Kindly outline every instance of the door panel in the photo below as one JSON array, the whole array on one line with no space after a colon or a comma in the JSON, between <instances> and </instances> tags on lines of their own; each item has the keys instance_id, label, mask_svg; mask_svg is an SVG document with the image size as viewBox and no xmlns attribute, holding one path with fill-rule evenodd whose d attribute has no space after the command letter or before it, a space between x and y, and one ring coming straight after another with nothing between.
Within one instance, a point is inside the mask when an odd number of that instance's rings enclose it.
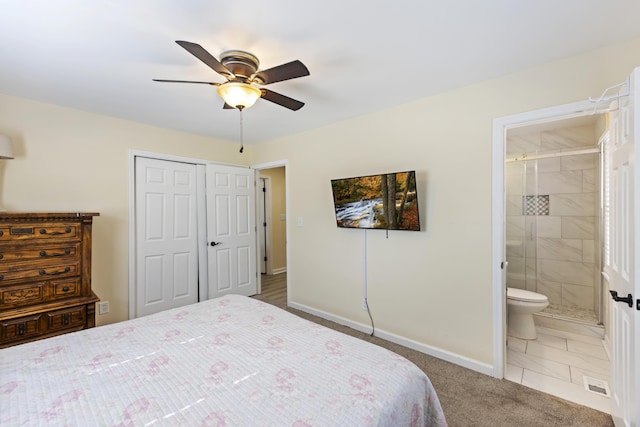
<instances>
[{"instance_id":1,"label":"door panel","mask_svg":"<svg viewBox=\"0 0 640 427\"><path fill-rule=\"evenodd\" d=\"M214 265L215 269L211 272L216 274L215 280L216 292L221 293L231 290L231 283L230 272L232 267L231 264L231 257L228 249L219 249L215 251L215 261Z\"/></svg>"},{"instance_id":2,"label":"door panel","mask_svg":"<svg viewBox=\"0 0 640 427\"><path fill-rule=\"evenodd\" d=\"M155 255L149 255L145 257L145 270L143 287L144 293L144 298L141 299L147 304L151 304L163 301L163 277L162 273L164 269L163 265L164 257L163 255L153 256Z\"/></svg>"},{"instance_id":3,"label":"door panel","mask_svg":"<svg viewBox=\"0 0 640 427\"><path fill-rule=\"evenodd\" d=\"M222 195L215 194L215 209L212 211L215 212L215 232L217 236L222 237L230 237L230 217L231 213L230 206L230 196L226 194Z\"/></svg>"},{"instance_id":4,"label":"door panel","mask_svg":"<svg viewBox=\"0 0 640 427\"><path fill-rule=\"evenodd\" d=\"M153 313L171 308L193 303L198 301L198 262L196 198L197 190L195 165L140 157L136 157L136 193L135 197L137 258L136 263L136 317Z\"/></svg>"},{"instance_id":5,"label":"door panel","mask_svg":"<svg viewBox=\"0 0 640 427\"><path fill-rule=\"evenodd\" d=\"M173 253L174 277L173 276L174 288L173 286L174 293L173 298L185 297L189 295L190 290L188 286L189 282L190 270L190 266L192 258L191 254L187 253ZM187 278L187 280L183 280L183 278Z\"/></svg>"},{"instance_id":6,"label":"door panel","mask_svg":"<svg viewBox=\"0 0 640 427\"><path fill-rule=\"evenodd\" d=\"M255 205L255 184L254 171L246 168L216 165L207 165L206 173L207 189L207 218L209 289L209 298L231 293L249 296L256 294L257 290Z\"/></svg>"}]
</instances>

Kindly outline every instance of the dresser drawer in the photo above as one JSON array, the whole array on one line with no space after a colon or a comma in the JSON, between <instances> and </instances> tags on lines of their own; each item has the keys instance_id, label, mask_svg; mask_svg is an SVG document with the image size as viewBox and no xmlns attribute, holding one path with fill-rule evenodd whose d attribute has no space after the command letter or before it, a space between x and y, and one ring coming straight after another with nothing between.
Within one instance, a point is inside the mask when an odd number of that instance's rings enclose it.
<instances>
[{"instance_id":1,"label":"dresser drawer","mask_svg":"<svg viewBox=\"0 0 640 427\"><path fill-rule=\"evenodd\" d=\"M87 306L84 304L76 306L34 315L26 316L0 321L0 348L30 339L43 338L61 333L87 328Z\"/></svg>"},{"instance_id":2,"label":"dresser drawer","mask_svg":"<svg viewBox=\"0 0 640 427\"><path fill-rule=\"evenodd\" d=\"M45 314L47 321L47 333L48 333L71 328L84 328L86 324L86 305L79 306L46 313Z\"/></svg>"},{"instance_id":3,"label":"dresser drawer","mask_svg":"<svg viewBox=\"0 0 640 427\"><path fill-rule=\"evenodd\" d=\"M81 282L80 278L76 277L72 278L58 280L54 280L50 281L49 286L50 293L49 294L49 299L54 300L76 296L81 296Z\"/></svg>"},{"instance_id":4,"label":"dresser drawer","mask_svg":"<svg viewBox=\"0 0 640 427\"><path fill-rule=\"evenodd\" d=\"M3 310L25 306L79 296L81 296L81 281L79 277L73 277L64 279L47 281L40 281L11 286L0 286L0 311Z\"/></svg>"},{"instance_id":5,"label":"dresser drawer","mask_svg":"<svg viewBox=\"0 0 640 427\"><path fill-rule=\"evenodd\" d=\"M44 245L25 244L18 246L8 246L0 245L0 264L41 259L64 258L71 258L78 257L80 252L80 242L71 243L63 243Z\"/></svg>"},{"instance_id":6,"label":"dresser drawer","mask_svg":"<svg viewBox=\"0 0 640 427\"><path fill-rule=\"evenodd\" d=\"M26 223L22 224L4 224L0 225L0 242L29 240L42 241L57 239L60 240L75 240L79 239L79 224L75 223Z\"/></svg>"},{"instance_id":7,"label":"dresser drawer","mask_svg":"<svg viewBox=\"0 0 640 427\"><path fill-rule=\"evenodd\" d=\"M47 298L47 282L32 282L24 285L4 287L0 287L0 310L39 303L45 302Z\"/></svg>"},{"instance_id":8,"label":"dresser drawer","mask_svg":"<svg viewBox=\"0 0 640 427\"><path fill-rule=\"evenodd\" d=\"M61 259L54 261L22 263L17 263L13 265L5 265L0 262L0 287L5 283L10 283L25 280L41 280L64 277L69 277L79 275L80 271L80 259L75 259L65 260Z\"/></svg>"},{"instance_id":9,"label":"dresser drawer","mask_svg":"<svg viewBox=\"0 0 640 427\"><path fill-rule=\"evenodd\" d=\"M35 337L43 333L43 326L41 321L42 315L38 314L39 315L27 316L8 320L0 322L0 332L2 339L2 343L26 339Z\"/></svg>"}]
</instances>

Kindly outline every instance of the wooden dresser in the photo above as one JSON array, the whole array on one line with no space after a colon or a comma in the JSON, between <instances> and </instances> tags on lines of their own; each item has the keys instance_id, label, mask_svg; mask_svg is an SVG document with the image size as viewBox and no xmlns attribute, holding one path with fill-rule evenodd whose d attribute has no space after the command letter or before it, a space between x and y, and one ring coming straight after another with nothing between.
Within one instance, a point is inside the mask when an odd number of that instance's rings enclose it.
<instances>
[{"instance_id":1,"label":"wooden dresser","mask_svg":"<svg viewBox=\"0 0 640 427\"><path fill-rule=\"evenodd\" d=\"M32 213L0 212L0 348L18 344L95 326L95 303L100 300L91 290L91 264L92 222L97 213Z\"/></svg>"}]
</instances>

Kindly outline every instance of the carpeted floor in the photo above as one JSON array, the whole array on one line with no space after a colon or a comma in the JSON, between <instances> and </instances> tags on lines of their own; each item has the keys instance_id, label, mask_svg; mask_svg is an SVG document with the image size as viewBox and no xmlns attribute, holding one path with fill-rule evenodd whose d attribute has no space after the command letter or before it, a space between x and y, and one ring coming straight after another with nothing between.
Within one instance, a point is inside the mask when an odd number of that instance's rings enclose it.
<instances>
[{"instance_id":1,"label":"carpeted floor","mask_svg":"<svg viewBox=\"0 0 640 427\"><path fill-rule=\"evenodd\" d=\"M506 380L500 380L427 355L312 315L287 307L286 302L286 274L273 277L269 276L269 280L263 279L263 294L255 297L278 306L301 317L386 348L409 359L419 367L428 375L436 390L450 427L535 427L539 426L550 427L614 427L613 421L609 415L589 408L566 401ZM280 287L276 291L273 286Z\"/></svg>"}]
</instances>

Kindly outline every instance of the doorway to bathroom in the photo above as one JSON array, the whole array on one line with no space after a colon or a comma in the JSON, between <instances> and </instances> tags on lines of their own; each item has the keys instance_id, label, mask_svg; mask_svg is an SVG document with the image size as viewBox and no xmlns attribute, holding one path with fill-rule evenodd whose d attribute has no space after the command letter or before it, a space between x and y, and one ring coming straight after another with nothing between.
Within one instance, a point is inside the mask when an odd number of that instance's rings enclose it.
<instances>
[{"instance_id":1,"label":"doorway to bathroom","mask_svg":"<svg viewBox=\"0 0 640 427\"><path fill-rule=\"evenodd\" d=\"M494 316L494 373L497 378L505 378L547 393L610 413L616 425L632 426L637 419L637 397L640 392L640 376L631 374L638 359L637 332L640 328L640 275L635 251L640 247L637 206L640 172L634 159L640 147L640 66L621 83L607 88L599 98L493 119L493 222L493 241L492 256ZM557 320L567 327L579 326L582 331L556 329L536 324L537 340L520 340L507 337L507 274L509 267L506 255L506 202L507 137L517 135L511 132L520 128L590 116L604 113L609 131L600 138L600 163L605 166L600 172L601 186L599 229L596 233L600 243L594 245L601 253L601 291L610 290L611 298L603 299L598 315L603 325L539 314L534 318ZM520 198L532 204L531 209L545 209L538 184L532 194L521 194ZM541 169L539 160L557 153L537 153L523 161L538 160L529 167ZM536 260L535 280L546 277L542 260ZM549 193L549 214L532 216L550 216L555 202ZM557 150L570 156L569 151L578 151L573 147ZM594 338L581 332L600 334ZM539 174L532 179L538 182L542 179ZM539 232L534 228L533 241ZM604 341L600 336L604 325ZM541 250L536 241L535 250Z\"/></svg>"},{"instance_id":2,"label":"doorway to bathroom","mask_svg":"<svg viewBox=\"0 0 640 427\"><path fill-rule=\"evenodd\" d=\"M534 315L537 334L535 341L507 336L505 379L609 413L610 361L603 342L605 336L606 302L603 295L601 253L603 208L602 197L604 185L601 150L607 134L606 116L602 114L584 114L515 127L506 131L504 142L505 151L504 166L505 208L504 224L506 271L506 286L536 292L547 297L550 306ZM594 394L591 389L604 390L601 395Z\"/></svg>"}]
</instances>

